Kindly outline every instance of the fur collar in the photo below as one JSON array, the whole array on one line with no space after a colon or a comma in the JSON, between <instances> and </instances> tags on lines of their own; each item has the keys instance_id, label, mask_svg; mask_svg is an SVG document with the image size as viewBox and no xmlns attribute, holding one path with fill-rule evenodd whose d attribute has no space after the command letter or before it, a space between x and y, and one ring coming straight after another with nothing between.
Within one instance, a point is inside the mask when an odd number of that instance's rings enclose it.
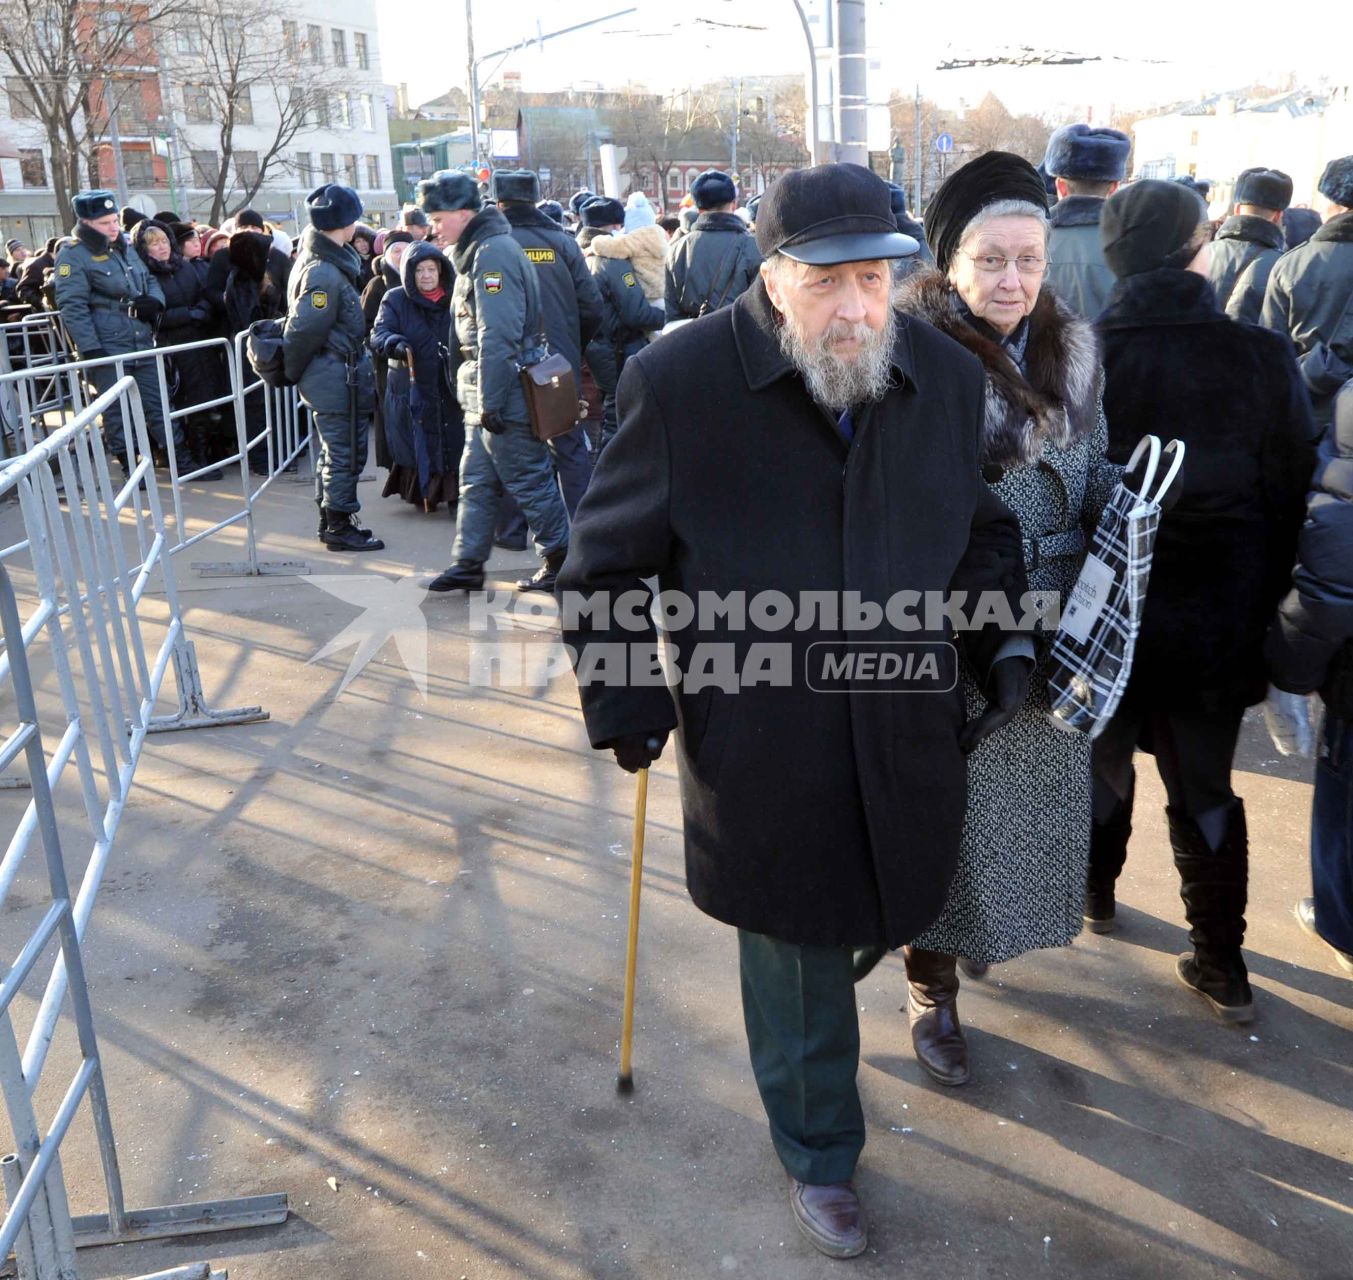
<instances>
[{"instance_id":1,"label":"fur collar","mask_svg":"<svg viewBox=\"0 0 1353 1280\"><path fill-rule=\"evenodd\" d=\"M590 241L589 250L595 257L607 259L621 259L629 262L638 278L646 298L651 301L661 299L665 293L665 266L667 247L666 233L655 225L636 229L621 236L602 236Z\"/></svg>"},{"instance_id":2,"label":"fur collar","mask_svg":"<svg viewBox=\"0 0 1353 1280\"><path fill-rule=\"evenodd\" d=\"M1283 229L1263 218L1253 215L1232 215L1223 222L1216 235L1217 241L1232 240L1255 244L1265 248L1282 250L1285 242Z\"/></svg>"},{"instance_id":3,"label":"fur collar","mask_svg":"<svg viewBox=\"0 0 1353 1280\"><path fill-rule=\"evenodd\" d=\"M999 342L981 333L970 323L954 289L939 271L916 272L901 285L896 298L897 309L927 322L964 346L981 360L987 374L984 462L1009 467L1033 464L1047 442L1063 449L1090 435L1096 426L1101 375L1098 347L1092 327L1060 301L1045 283L1030 318L1025 360L1028 372L1023 375Z\"/></svg>"},{"instance_id":4,"label":"fur collar","mask_svg":"<svg viewBox=\"0 0 1353 1280\"><path fill-rule=\"evenodd\" d=\"M1057 202L1049 214L1050 224L1055 228L1095 225L1100 225L1105 199L1091 196L1069 196Z\"/></svg>"},{"instance_id":5,"label":"fur collar","mask_svg":"<svg viewBox=\"0 0 1353 1280\"><path fill-rule=\"evenodd\" d=\"M1353 211L1335 216L1324 223L1310 238L1314 241L1353 242Z\"/></svg>"}]
</instances>

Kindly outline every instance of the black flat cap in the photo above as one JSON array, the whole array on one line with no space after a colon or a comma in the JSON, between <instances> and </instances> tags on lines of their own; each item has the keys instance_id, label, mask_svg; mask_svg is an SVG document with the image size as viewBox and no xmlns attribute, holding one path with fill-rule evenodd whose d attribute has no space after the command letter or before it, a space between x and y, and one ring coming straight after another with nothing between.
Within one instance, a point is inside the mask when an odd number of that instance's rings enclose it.
<instances>
[{"instance_id":1,"label":"black flat cap","mask_svg":"<svg viewBox=\"0 0 1353 1280\"><path fill-rule=\"evenodd\" d=\"M869 169L853 164L828 164L786 173L764 195L757 210L756 242L764 258L778 252L799 262L817 265L907 257L919 251L916 240L897 231L888 185Z\"/></svg>"},{"instance_id":2,"label":"black flat cap","mask_svg":"<svg viewBox=\"0 0 1353 1280\"><path fill-rule=\"evenodd\" d=\"M1287 209L1293 196L1293 181L1288 175L1280 171L1258 167L1243 170L1237 179L1234 194L1234 202L1238 204L1249 204L1280 212Z\"/></svg>"}]
</instances>

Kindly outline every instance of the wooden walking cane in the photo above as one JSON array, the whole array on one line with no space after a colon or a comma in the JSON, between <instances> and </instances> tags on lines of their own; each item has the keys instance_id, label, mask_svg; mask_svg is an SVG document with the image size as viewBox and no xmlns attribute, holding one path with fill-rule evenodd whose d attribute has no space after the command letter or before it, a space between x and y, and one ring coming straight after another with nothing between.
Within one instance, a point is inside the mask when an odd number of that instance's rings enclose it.
<instances>
[{"instance_id":1,"label":"wooden walking cane","mask_svg":"<svg viewBox=\"0 0 1353 1280\"><path fill-rule=\"evenodd\" d=\"M630 891L628 941L620 1056L620 1069L617 1081L617 1091L623 1094L632 1092L634 1087L631 1063L637 959L638 929L644 845L647 792L649 770L645 766L637 775ZM648 744L651 751L656 751L660 744L655 740L650 740Z\"/></svg>"}]
</instances>

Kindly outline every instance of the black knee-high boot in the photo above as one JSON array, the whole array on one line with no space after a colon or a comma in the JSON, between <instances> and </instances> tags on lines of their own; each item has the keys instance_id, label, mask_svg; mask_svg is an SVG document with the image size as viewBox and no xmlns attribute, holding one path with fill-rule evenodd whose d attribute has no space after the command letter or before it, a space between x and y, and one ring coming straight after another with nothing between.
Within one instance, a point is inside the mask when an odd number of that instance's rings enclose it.
<instances>
[{"instance_id":1,"label":"black knee-high boot","mask_svg":"<svg viewBox=\"0 0 1353 1280\"><path fill-rule=\"evenodd\" d=\"M1092 825L1090 851L1083 918L1086 927L1093 933L1108 933L1114 928L1116 908L1115 891L1116 881L1124 865L1132 829L1130 820L1120 820L1103 825L1096 823Z\"/></svg>"},{"instance_id":2,"label":"black knee-high boot","mask_svg":"<svg viewBox=\"0 0 1353 1280\"><path fill-rule=\"evenodd\" d=\"M1180 981L1205 997L1218 1016L1230 1023L1247 1023L1253 1019L1253 998L1241 949L1244 937L1247 896L1248 848L1246 819L1242 802L1236 798L1227 816L1225 832L1214 850L1193 818L1172 808L1167 809L1170 836L1194 953L1181 956L1176 965Z\"/></svg>"}]
</instances>

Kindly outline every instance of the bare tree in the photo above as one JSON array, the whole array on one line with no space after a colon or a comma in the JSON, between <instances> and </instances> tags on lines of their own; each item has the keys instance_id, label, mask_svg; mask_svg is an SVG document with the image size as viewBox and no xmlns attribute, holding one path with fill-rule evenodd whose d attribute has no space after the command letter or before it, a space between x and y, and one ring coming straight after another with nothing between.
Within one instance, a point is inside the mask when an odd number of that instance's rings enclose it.
<instances>
[{"instance_id":1,"label":"bare tree","mask_svg":"<svg viewBox=\"0 0 1353 1280\"><path fill-rule=\"evenodd\" d=\"M616 142L627 149L631 166L637 176L647 170L652 173L658 197L666 212L667 174L681 158L685 145L695 137L716 127L708 90L687 88L664 95L654 95L632 87L621 92L613 110L612 125Z\"/></svg>"},{"instance_id":2,"label":"bare tree","mask_svg":"<svg viewBox=\"0 0 1353 1280\"><path fill-rule=\"evenodd\" d=\"M294 171L288 149L298 134L314 123L330 125L334 113L351 111L351 102L343 91L343 70L310 58L306 48L288 46L278 22L277 9L259 0L195 0L193 13L181 21L177 72L181 76L189 115L216 122L219 160L212 187L212 206L207 220L214 225L248 205L271 175ZM256 126L263 138L261 144L241 145L240 128ZM359 180L349 174L348 181L355 186Z\"/></svg>"},{"instance_id":3,"label":"bare tree","mask_svg":"<svg viewBox=\"0 0 1353 1280\"><path fill-rule=\"evenodd\" d=\"M51 160L51 176L59 219L69 226L74 220L72 198L86 183L97 183L99 145L107 134L110 114L136 101L147 78L143 68L155 62L154 33L159 26L172 22L193 0L145 0L141 3L115 4L94 0L0 0L0 52L12 68L11 99L18 89L25 113L37 119L43 127Z\"/></svg>"}]
</instances>

